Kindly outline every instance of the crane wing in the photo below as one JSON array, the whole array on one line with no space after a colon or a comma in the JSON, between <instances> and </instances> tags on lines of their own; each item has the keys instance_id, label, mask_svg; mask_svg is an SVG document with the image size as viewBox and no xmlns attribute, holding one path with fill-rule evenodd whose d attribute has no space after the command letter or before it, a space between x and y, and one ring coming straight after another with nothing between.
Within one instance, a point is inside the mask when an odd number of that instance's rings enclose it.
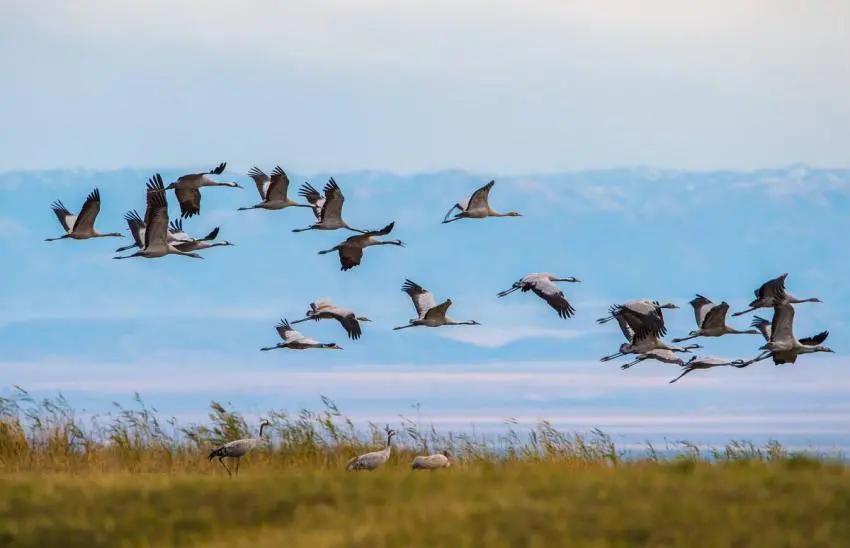
<instances>
[{"instance_id":1,"label":"crane wing","mask_svg":"<svg viewBox=\"0 0 850 548\"><path fill-rule=\"evenodd\" d=\"M402 291L406 292L411 298L419 318L423 318L428 311L436 306L436 302L432 293L426 290L422 287L408 279L406 279L404 284L402 287Z\"/></svg>"},{"instance_id":2,"label":"crane wing","mask_svg":"<svg viewBox=\"0 0 850 548\"><path fill-rule=\"evenodd\" d=\"M771 341L771 322L759 316L754 316L750 326L756 328L763 336L767 341Z\"/></svg>"},{"instance_id":3,"label":"crane wing","mask_svg":"<svg viewBox=\"0 0 850 548\"><path fill-rule=\"evenodd\" d=\"M177 187L179 188L175 188L175 193L181 209L181 215L183 218L187 218L200 214L201 194L200 189L191 187L183 188Z\"/></svg>"},{"instance_id":4,"label":"crane wing","mask_svg":"<svg viewBox=\"0 0 850 548\"><path fill-rule=\"evenodd\" d=\"M488 199L490 191L496 182L492 180L491 181L474 192L469 199L468 207L464 209L473 209L486 208L488 204Z\"/></svg>"},{"instance_id":5,"label":"crane wing","mask_svg":"<svg viewBox=\"0 0 850 548\"><path fill-rule=\"evenodd\" d=\"M321 214L325 201L320 192L311 185L305 182L300 188L298 194L306 200L312 206L314 214L317 220L321 220Z\"/></svg>"},{"instance_id":6,"label":"crane wing","mask_svg":"<svg viewBox=\"0 0 850 548\"><path fill-rule=\"evenodd\" d=\"M341 266L341 270L346 271L360 264L364 253L362 246L356 245L347 245L343 244L338 250Z\"/></svg>"},{"instance_id":7,"label":"crane wing","mask_svg":"<svg viewBox=\"0 0 850 548\"><path fill-rule=\"evenodd\" d=\"M325 202L321 211L321 221L333 219L341 219L341 213L344 201L344 197L339 187L332 177L324 188Z\"/></svg>"},{"instance_id":8,"label":"crane wing","mask_svg":"<svg viewBox=\"0 0 850 548\"><path fill-rule=\"evenodd\" d=\"M656 305L648 313L642 313L629 306L623 306L619 307L619 311L635 334L634 341L641 340L650 336L661 337L666 334L666 329L660 308Z\"/></svg>"},{"instance_id":9,"label":"crane wing","mask_svg":"<svg viewBox=\"0 0 850 548\"><path fill-rule=\"evenodd\" d=\"M570 317L575 313L575 309L568 301L559 287L547 279L541 278L536 278L532 285L532 289L536 295L543 299L558 313L559 317L564 318Z\"/></svg>"},{"instance_id":10,"label":"crane wing","mask_svg":"<svg viewBox=\"0 0 850 548\"><path fill-rule=\"evenodd\" d=\"M780 276L766 282L755 291L755 295L757 299L773 299L779 301L784 300L786 295L785 288L785 280L788 274L789 273L785 273Z\"/></svg>"},{"instance_id":11,"label":"crane wing","mask_svg":"<svg viewBox=\"0 0 850 548\"><path fill-rule=\"evenodd\" d=\"M822 344L827 338L830 332L824 331L820 333L811 337L807 337L799 340L800 343L807 346L816 346Z\"/></svg>"},{"instance_id":12,"label":"crane wing","mask_svg":"<svg viewBox=\"0 0 850 548\"><path fill-rule=\"evenodd\" d=\"M132 210L125 213L124 217L133 238L136 244L139 248L143 248L144 244L142 240L142 232L145 228L145 224L136 210Z\"/></svg>"},{"instance_id":13,"label":"crane wing","mask_svg":"<svg viewBox=\"0 0 850 548\"><path fill-rule=\"evenodd\" d=\"M249 170L248 174L254 181L261 199L267 201L268 190L271 183L270 177L261 170L255 166Z\"/></svg>"},{"instance_id":14,"label":"crane wing","mask_svg":"<svg viewBox=\"0 0 850 548\"><path fill-rule=\"evenodd\" d=\"M694 308L695 320L698 328L703 327L703 323L708 312L714 305L714 303L702 295L697 294L695 298L690 301L691 306Z\"/></svg>"},{"instance_id":15,"label":"crane wing","mask_svg":"<svg viewBox=\"0 0 850 548\"><path fill-rule=\"evenodd\" d=\"M700 327L704 329L719 329L725 326L726 317L729 307L728 303L722 302L718 305L712 306L706 313L703 322Z\"/></svg>"},{"instance_id":16,"label":"crane wing","mask_svg":"<svg viewBox=\"0 0 850 548\"><path fill-rule=\"evenodd\" d=\"M362 333L361 327L359 322L356 318L353 313L345 315L337 315L336 318L346 331L350 339L356 340L360 338Z\"/></svg>"},{"instance_id":17,"label":"crane wing","mask_svg":"<svg viewBox=\"0 0 850 548\"><path fill-rule=\"evenodd\" d=\"M214 168L206 172L190 174L186 174L178 178L176 182L181 183L196 182L204 177L209 174L216 175L220 175L224 171L226 166L226 162L223 162Z\"/></svg>"},{"instance_id":18,"label":"crane wing","mask_svg":"<svg viewBox=\"0 0 850 548\"><path fill-rule=\"evenodd\" d=\"M288 177L280 166L276 166L272 172L271 181L270 185L268 188L266 199L276 201L286 201L287 197L288 189L290 183Z\"/></svg>"},{"instance_id":19,"label":"crane wing","mask_svg":"<svg viewBox=\"0 0 850 548\"><path fill-rule=\"evenodd\" d=\"M72 231L81 232L88 232L92 231L94 222L100 210L100 198L99 189L95 188L87 197L81 209L80 213L76 219L73 226Z\"/></svg>"},{"instance_id":20,"label":"crane wing","mask_svg":"<svg viewBox=\"0 0 850 548\"><path fill-rule=\"evenodd\" d=\"M281 319L279 323L276 325L276 329L280 337L287 343L293 342L304 338L304 336L299 332L293 329L287 320Z\"/></svg>"},{"instance_id":21,"label":"crane wing","mask_svg":"<svg viewBox=\"0 0 850 548\"><path fill-rule=\"evenodd\" d=\"M62 226L66 232L70 233L76 221L77 217L70 212L64 205L62 202L57 200L51 204L51 208Z\"/></svg>"},{"instance_id":22,"label":"crane wing","mask_svg":"<svg viewBox=\"0 0 850 548\"><path fill-rule=\"evenodd\" d=\"M145 219L146 228L144 249L159 248L165 248L167 245L168 223L168 212L166 196L161 176L157 174L148 181L147 204Z\"/></svg>"},{"instance_id":23,"label":"crane wing","mask_svg":"<svg viewBox=\"0 0 850 548\"><path fill-rule=\"evenodd\" d=\"M771 342L792 342L795 338L793 332L793 324L795 311L792 305L788 304L782 304L784 305L774 306L774 315L771 328Z\"/></svg>"},{"instance_id":24,"label":"crane wing","mask_svg":"<svg viewBox=\"0 0 850 548\"><path fill-rule=\"evenodd\" d=\"M423 318L424 319L428 319L437 320L445 318L446 314L452 303L451 299L448 299L442 303L427 310Z\"/></svg>"}]
</instances>

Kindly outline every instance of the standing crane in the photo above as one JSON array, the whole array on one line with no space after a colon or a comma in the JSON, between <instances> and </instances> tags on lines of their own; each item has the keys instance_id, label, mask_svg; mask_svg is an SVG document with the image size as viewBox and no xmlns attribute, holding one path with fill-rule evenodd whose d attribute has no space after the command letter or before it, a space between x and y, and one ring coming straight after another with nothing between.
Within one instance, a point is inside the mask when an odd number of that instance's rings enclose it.
<instances>
[{"instance_id":1,"label":"standing crane","mask_svg":"<svg viewBox=\"0 0 850 548\"><path fill-rule=\"evenodd\" d=\"M220 246L233 246L234 244L226 240L219 242L213 241L217 238L220 228L216 227L205 237L197 239L193 238L184 232L181 219L175 219L170 223L169 232L176 240L174 244L177 249L184 252L189 252L202 250Z\"/></svg>"},{"instance_id":2,"label":"standing crane","mask_svg":"<svg viewBox=\"0 0 850 548\"><path fill-rule=\"evenodd\" d=\"M470 197L463 199L452 206L445 216L442 222L447 223L466 218L473 219L480 219L488 217L515 217L522 215L514 210L506 213L500 213L493 210L490 206L488 200L489 194L495 183L492 179L490 182L475 191ZM456 208L459 212L450 218L451 214Z\"/></svg>"},{"instance_id":3,"label":"standing crane","mask_svg":"<svg viewBox=\"0 0 850 548\"><path fill-rule=\"evenodd\" d=\"M385 464L388 460L390 456L392 447L391 443L392 439L397 433L388 426L385 429L387 437L386 447L382 450L368 453L352 458L346 465L346 470L350 471L365 470L374 470Z\"/></svg>"},{"instance_id":4,"label":"standing crane","mask_svg":"<svg viewBox=\"0 0 850 548\"><path fill-rule=\"evenodd\" d=\"M452 304L451 298L438 305L437 306L433 294L417 284L407 279L402 287L402 291L407 293L412 299L418 318L409 320L409 324L392 328L398 330L416 326L437 327L447 325L480 325L477 321L473 320L459 322L447 317L446 312Z\"/></svg>"},{"instance_id":5,"label":"standing crane","mask_svg":"<svg viewBox=\"0 0 850 548\"><path fill-rule=\"evenodd\" d=\"M577 283L581 281L573 277L566 277L560 278L548 273L533 273L527 275L514 283L510 289L498 293L498 297L503 297L518 290L525 292L532 291L539 297L545 301L557 312L559 317L564 318L570 317L575 313L575 309L569 302L560 289L554 282L566 282Z\"/></svg>"},{"instance_id":6,"label":"standing crane","mask_svg":"<svg viewBox=\"0 0 850 548\"><path fill-rule=\"evenodd\" d=\"M738 366L743 364L743 360L738 359L732 361L710 356L701 357L693 356L689 361L684 364L682 373L668 382L671 383L675 383L684 376L693 371L696 370L708 369L716 367L733 366Z\"/></svg>"},{"instance_id":7,"label":"standing crane","mask_svg":"<svg viewBox=\"0 0 850 548\"><path fill-rule=\"evenodd\" d=\"M393 221L382 229L367 232L349 237L343 242L332 248L317 252L320 254L326 254L334 251L338 251L342 271L346 271L360 264L366 247L380 245L393 245L404 247L404 243L400 240L378 240L375 236L384 236L390 233L395 225Z\"/></svg>"},{"instance_id":8,"label":"standing crane","mask_svg":"<svg viewBox=\"0 0 850 548\"><path fill-rule=\"evenodd\" d=\"M835 352L828 347L822 345L829 335L829 331L824 331L816 335L797 340L793 332L793 325L795 310L791 304L786 303L774 306L774 317L769 329L763 325L764 319L758 318L753 322L768 340L766 344L760 348L765 351L755 358L743 362L736 367L745 367L762 360L772 357L775 364L795 363L798 356L802 354L821 352Z\"/></svg>"},{"instance_id":9,"label":"standing crane","mask_svg":"<svg viewBox=\"0 0 850 548\"><path fill-rule=\"evenodd\" d=\"M186 218L191 217L200 213L201 201L201 197L200 188L205 187L221 186L235 188L243 188L237 182L217 182L207 176L210 175L219 175L223 173L226 166L226 162L224 162L210 171L199 173L183 175L166 187L166 190L174 190L175 194L180 206L182 218Z\"/></svg>"},{"instance_id":10,"label":"standing crane","mask_svg":"<svg viewBox=\"0 0 850 548\"><path fill-rule=\"evenodd\" d=\"M355 315L354 311L336 306L328 299L318 299L310 304L310 309L306 313L306 317L292 322L292 324L303 322L309 320L318 321L324 319L332 319L338 321L346 331L349 337L354 340L359 339L362 333L360 323L358 322L372 322L369 318Z\"/></svg>"},{"instance_id":11,"label":"standing crane","mask_svg":"<svg viewBox=\"0 0 850 548\"><path fill-rule=\"evenodd\" d=\"M157 258L172 254L201 259L204 258L196 253L182 251L174 246L175 242L169 241L169 235L168 207L162 177L158 173L148 180L146 197L147 205L144 222L144 241L140 251L128 256L115 256L114 259L123 259L135 257L152 258Z\"/></svg>"},{"instance_id":12,"label":"standing crane","mask_svg":"<svg viewBox=\"0 0 850 548\"><path fill-rule=\"evenodd\" d=\"M754 293L756 298L749 305L749 309L731 314L734 316L739 316L755 310L759 308L770 308L784 304L795 304L807 302L814 302L818 303L823 302L816 297L800 299L787 292L785 288L785 283L788 273L784 273L778 277L767 281L758 288Z\"/></svg>"},{"instance_id":13,"label":"standing crane","mask_svg":"<svg viewBox=\"0 0 850 548\"><path fill-rule=\"evenodd\" d=\"M411 463L411 468L414 470L434 470L448 468L451 466L450 455L449 451L445 450L443 452L425 456L416 456Z\"/></svg>"},{"instance_id":14,"label":"standing crane","mask_svg":"<svg viewBox=\"0 0 850 548\"><path fill-rule=\"evenodd\" d=\"M687 337L673 339L674 343L681 342L702 336L709 337L718 337L728 334L760 334L757 329L739 330L731 327L726 324L726 317L730 306L724 301L717 305L702 295L697 294L696 296L690 303L694 309L695 318L698 329L690 332Z\"/></svg>"},{"instance_id":15,"label":"standing crane","mask_svg":"<svg viewBox=\"0 0 850 548\"><path fill-rule=\"evenodd\" d=\"M44 239L49 242L69 238L77 240L105 237L125 237L120 233L99 233L94 227L95 220L100 210L101 201L99 189L95 188L87 197L78 215L73 215L59 199L50 206L66 233L60 237Z\"/></svg>"},{"instance_id":16,"label":"standing crane","mask_svg":"<svg viewBox=\"0 0 850 548\"><path fill-rule=\"evenodd\" d=\"M311 230L334 230L344 228L356 232L364 233L364 230L350 227L342 218L342 209L345 199L340 188L332 177L324 188L324 199L317 190L307 183L302 185L299 195L306 198L313 208L317 222L305 228L293 229L293 232L301 232Z\"/></svg>"},{"instance_id":17,"label":"standing crane","mask_svg":"<svg viewBox=\"0 0 850 548\"><path fill-rule=\"evenodd\" d=\"M253 167L248 173L255 183L262 202L250 207L241 207L237 209L241 211L253 209L279 210L289 207L305 207L312 208L311 204L304 204L298 203L288 198L288 190L290 183L288 177L280 166L276 166L272 172L270 177L257 167Z\"/></svg>"},{"instance_id":18,"label":"standing crane","mask_svg":"<svg viewBox=\"0 0 850 548\"><path fill-rule=\"evenodd\" d=\"M257 438L248 438L231 441L220 446L211 451L208 457L210 462L216 457L231 477L231 471L224 462L223 458L230 458L236 460L235 474L238 478L240 459L259 445L267 444L268 440L263 437L263 429L271 424L268 420L264 420L260 423L259 430L259 434Z\"/></svg>"},{"instance_id":19,"label":"standing crane","mask_svg":"<svg viewBox=\"0 0 850 548\"><path fill-rule=\"evenodd\" d=\"M279 335L284 342L278 344L272 347L264 347L259 350L266 351L286 348L295 350L316 349L343 349L335 343L321 343L311 338L305 336L299 332L293 329L287 320L281 319L276 326Z\"/></svg>"}]
</instances>

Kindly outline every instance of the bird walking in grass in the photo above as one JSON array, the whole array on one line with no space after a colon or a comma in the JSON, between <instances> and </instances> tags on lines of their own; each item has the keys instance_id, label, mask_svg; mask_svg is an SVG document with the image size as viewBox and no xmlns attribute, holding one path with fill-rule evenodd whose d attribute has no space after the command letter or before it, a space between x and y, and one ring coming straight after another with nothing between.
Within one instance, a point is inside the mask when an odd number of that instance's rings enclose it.
<instances>
[{"instance_id":1,"label":"bird walking in grass","mask_svg":"<svg viewBox=\"0 0 850 548\"><path fill-rule=\"evenodd\" d=\"M372 322L369 318L357 315L351 310L336 306L328 299L318 299L310 304L310 309L306 313L306 317L292 322L294 324L310 320L318 321L324 319L332 319L338 321L346 331L350 339L356 340L360 338L362 333L360 322Z\"/></svg>"},{"instance_id":2,"label":"bird walking in grass","mask_svg":"<svg viewBox=\"0 0 850 548\"><path fill-rule=\"evenodd\" d=\"M570 318L575 312L575 308L571 305L555 282L564 282L577 283L581 281L573 277L566 277L560 278L548 273L532 273L515 282L510 289L498 293L498 297L503 297L518 290L525 292L532 291L539 297L545 301L557 312L559 317L564 318Z\"/></svg>"},{"instance_id":3,"label":"bird walking in grass","mask_svg":"<svg viewBox=\"0 0 850 548\"><path fill-rule=\"evenodd\" d=\"M435 327L447 325L480 325L477 321L473 320L465 321L456 321L446 316L447 311L452 304L451 299L448 299L441 304L437 305L433 294L417 284L407 279L402 287L402 291L406 292L410 297L414 305L418 317L410 320L408 325L396 327L393 330L398 330L416 326Z\"/></svg>"},{"instance_id":4,"label":"bird walking in grass","mask_svg":"<svg viewBox=\"0 0 850 548\"><path fill-rule=\"evenodd\" d=\"M414 470L433 470L449 468L451 466L450 455L449 451L445 450L443 452L425 456L416 456L411 463L411 468Z\"/></svg>"},{"instance_id":5,"label":"bird walking in grass","mask_svg":"<svg viewBox=\"0 0 850 548\"><path fill-rule=\"evenodd\" d=\"M750 304L748 309L731 314L734 316L739 316L753 311L760 308L772 308L779 305L788 304L795 304L809 302L819 303L823 301L815 297L811 298L797 298L785 290L785 283L788 273L784 273L778 277L767 281L758 288L754 293L756 298Z\"/></svg>"},{"instance_id":6,"label":"bird walking in grass","mask_svg":"<svg viewBox=\"0 0 850 548\"><path fill-rule=\"evenodd\" d=\"M383 450L368 453L352 458L346 465L346 470L350 471L365 470L374 470L384 465L388 460L390 456L392 447L392 439L397 433L387 426L385 430L387 435L387 440L386 445Z\"/></svg>"},{"instance_id":7,"label":"bird walking in grass","mask_svg":"<svg viewBox=\"0 0 850 548\"><path fill-rule=\"evenodd\" d=\"M241 458L258 446L269 443L267 439L263 437L263 429L272 424L268 421L264 419L260 424L258 438L248 438L232 441L218 447L211 451L208 457L211 462L216 457L227 472L229 476L232 476L231 470L224 462L223 458L230 458L236 460L235 470L235 474L238 478L239 466Z\"/></svg>"},{"instance_id":8,"label":"bird walking in grass","mask_svg":"<svg viewBox=\"0 0 850 548\"><path fill-rule=\"evenodd\" d=\"M253 167L248 173L255 183L262 202L250 207L241 207L237 209L241 211L253 209L279 210L289 207L303 207L312 208L311 204L306 204L298 203L288 198L288 190L290 183L287 175L280 166L276 166L271 173L271 178L257 167Z\"/></svg>"},{"instance_id":9,"label":"bird walking in grass","mask_svg":"<svg viewBox=\"0 0 850 548\"><path fill-rule=\"evenodd\" d=\"M73 215L64 205L61 201L56 201L50 206L66 233L60 237L44 239L49 242L68 238L76 240L81 240L104 237L125 237L120 233L100 233L93 226L101 206L101 200L99 189L95 188L87 197L78 215Z\"/></svg>"},{"instance_id":10,"label":"bird walking in grass","mask_svg":"<svg viewBox=\"0 0 850 548\"><path fill-rule=\"evenodd\" d=\"M673 343L686 341L698 337L718 337L729 334L759 334L759 331L755 329L743 330L736 329L726 324L726 318L729 306L725 301L717 305L705 297L698 294L690 303L694 309L695 318L698 329L690 332L687 337L673 339Z\"/></svg>"},{"instance_id":11,"label":"bird walking in grass","mask_svg":"<svg viewBox=\"0 0 850 548\"><path fill-rule=\"evenodd\" d=\"M822 344L828 338L829 332L824 331L816 335L798 340L794 334L793 327L795 312L794 308L791 304L785 303L775 307L773 320L768 328L765 324L766 320L757 317L753 323L766 338L768 342L760 348L765 351L755 358L743 362L736 367L745 367L762 360L772 357L775 364L795 363L798 356L802 354L821 352L835 352Z\"/></svg>"},{"instance_id":12,"label":"bird walking in grass","mask_svg":"<svg viewBox=\"0 0 850 548\"><path fill-rule=\"evenodd\" d=\"M134 257L153 258L163 257L170 254L202 259L197 253L183 251L174 246L176 242L169 238L168 206L162 179L158 173L148 180L146 197L147 205L144 222L144 241L140 250L132 255L124 256L115 256L114 259L125 259Z\"/></svg>"},{"instance_id":13,"label":"bird walking in grass","mask_svg":"<svg viewBox=\"0 0 850 548\"><path fill-rule=\"evenodd\" d=\"M204 187L223 186L223 187L242 188L237 182L219 182L212 179L207 175L219 175L223 173L227 162L223 162L215 168L206 172L183 175L166 187L166 190L174 190L175 194L180 206L181 212L181 217L186 218L191 217L200 213L201 201L201 194L200 189Z\"/></svg>"},{"instance_id":14,"label":"bird walking in grass","mask_svg":"<svg viewBox=\"0 0 850 548\"><path fill-rule=\"evenodd\" d=\"M174 239L175 237L174 246L179 250L185 252L192 252L222 246L233 246L234 244L226 240L219 242L214 242L219 233L220 228L216 227L208 234L205 237L196 239L184 232L181 218L171 221L169 228L169 232Z\"/></svg>"},{"instance_id":15,"label":"bird walking in grass","mask_svg":"<svg viewBox=\"0 0 850 548\"><path fill-rule=\"evenodd\" d=\"M346 271L360 264L366 247L381 245L393 245L404 247L404 243L400 240L378 240L375 236L384 236L390 233L395 225L393 221L382 229L373 231L368 231L348 238L343 242L332 248L317 252L320 254L326 254L334 251L338 251L341 266L341 270Z\"/></svg>"},{"instance_id":16,"label":"bird walking in grass","mask_svg":"<svg viewBox=\"0 0 850 548\"><path fill-rule=\"evenodd\" d=\"M285 348L294 350L317 349L336 349L340 350L343 348L334 343L322 343L306 336L293 329L287 320L281 319L276 326L277 331L283 342L271 347L264 347L259 350L266 351Z\"/></svg>"},{"instance_id":17,"label":"bird walking in grass","mask_svg":"<svg viewBox=\"0 0 850 548\"><path fill-rule=\"evenodd\" d=\"M492 209L489 204L489 194L495 183L492 179L490 182L475 191L471 196L460 201L453 205L443 218L443 224L448 223L462 219L482 219L488 217L515 217L522 215L514 210L506 213L500 213ZM452 212L457 209L458 212L451 218Z\"/></svg>"},{"instance_id":18,"label":"bird walking in grass","mask_svg":"<svg viewBox=\"0 0 850 548\"><path fill-rule=\"evenodd\" d=\"M737 366L743 364L743 360L738 359L732 361L710 356L701 357L693 356L689 361L684 364L682 373L668 382L672 384L676 382L684 376L695 370L702 370L716 367Z\"/></svg>"},{"instance_id":19,"label":"bird walking in grass","mask_svg":"<svg viewBox=\"0 0 850 548\"><path fill-rule=\"evenodd\" d=\"M317 190L307 183L302 186L299 194L307 199L313 208L317 222L305 228L293 229L293 232L301 232L311 230L334 230L344 228L356 232L362 233L366 231L350 227L342 218L342 209L345 199L340 188L332 177L324 188L324 198L319 194Z\"/></svg>"}]
</instances>

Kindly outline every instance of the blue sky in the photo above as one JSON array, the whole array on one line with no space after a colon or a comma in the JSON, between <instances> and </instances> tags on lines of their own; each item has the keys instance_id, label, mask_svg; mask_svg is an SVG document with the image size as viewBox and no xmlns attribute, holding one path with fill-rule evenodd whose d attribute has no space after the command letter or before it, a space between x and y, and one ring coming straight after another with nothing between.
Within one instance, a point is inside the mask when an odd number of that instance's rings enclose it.
<instances>
[{"instance_id":1,"label":"blue sky","mask_svg":"<svg viewBox=\"0 0 850 548\"><path fill-rule=\"evenodd\" d=\"M847 261L839 239L848 228L850 119L847 2L721 1L676 4L658 1L501 2L466 0L395 3L379 0L299 3L173 0L136 3L99 0L26 2L13 0L0 3L0 68L10 79L0 90L0 250L5 258L0 292L0 391L15 383L44 395L62 391L93 412L139 391L164 412L195 421L211 398L231 401L248 412L316 406L324 393L361 421L391 418L420 402L424 418L451 429L497 428L506 417L549 418L568 428L601 427L629 440L683 436L705 440L776 435L800 444L850 446L845 306L850 306ZM697 292L741 307L761 281L787 271L792 292L825 300L798 310L799 334L829 329L836 355L808 357L792 368L757 367L692 375L669 387L670 367L646 364L625 373L595 361L621 343L617 330L592 323L612 303L642 297L677 301L684 309L669 315L671 335L692 330L688 300ZM76 210L92 187L99 186L104 200L98 227L124 231L123 212L144 207L143 182L157 170L168 179L222 162L246 190L210 189L204 193L204 214L185 225L195 235L217 226L236 247L210 250L204 260L111 261L116 240L42 243L60 229L48 207L55 198ZM310 220L306 210L235 212L258 199L245 172L255 164L268 171L279 162L296 185L307 179L319 187L333 174L347 195L346 219L355 226L379 227L391 220L408 247L370 249L362 266L344 274L333 257L315 254L344 238L343 233L290 233ZM274 323L282 314L293 319L324 295L376 320L357 344L343 339L336 324L305 325L304 332L344 345L343 353L259 353L258 348L275 342ZM399 289L406 276L453 301L455 318L480 320L482 327L391 332L411 316L411 303ZM494 296L531 271L550 271L585 281L564 287L579 312L566 322L529 295ZM450 204L494 177L493 207L522 211L524 218L438 224ZM708 341L708 352L724 356L753 355L758 339L741 337Z\"/></svg>"},{"instance_id":2,"label":"blue sky","mask_svg":"<svg viewBox=\"0 0 850 548\"><path fill-rule=\"evenodd\" d=\"M602 427L629 440L670 436L706 440L742 435L759 439L771 435L803 445L834 446L850 439L847 405L850 383L846 353L847 261L830 235L849 230L850 171L793 167L751 172L692 172L628 169L498 178L491 197L494 208L520 210L524 217L439 224L451 203L492 176L455 171L405 176L376 172L334 173L346 195L345 218L355 226L381 226L392 219L407 248L370 248L360 268L341 273L335 256L316 254L345 237L341 232L292 234L291 229L309 223L309 210L236 212L236 207L256 201L250 179L234 171L223 174L248 188L205 190L203 215L184 223L191 233L204 234L216 225L236 247L209 250L204 261L170 257L162 260L112 261L117 240L41 242L60 229L47 205L57 197L75 210L91 187L100 187L104 205L97 225L104 230L125 230L121 216L127 208L142 208L147 170L12 172L0 175L0 220L7 263L0 320L0 376L43 395L61 391L92 412L139 391L162 411L191 421L201 418L210 399L230 401L248 412L317 406L319 394L331 397L358 420L388 420L420 403L424 419L450 429L496 429L510 416L528 422L547 417L568 428ZM768 363L746 369L695 373L670 386L676 367L647 363L625 372L596 360L621 344L618 329L593 323L611 303L644 297L675 301L684 307L667 315L672 337L692 330L693 315L686 302L697 292L742 308L761 281L789 270L789 289L802 296L820 296L826 303L799 306L796 331L802 335L829 328L835 356L807 356L794 367L776 368ZM343 352L258 352L277 340L273 325L279 317L298 318L313 299L324 295L373 319L358 342L347 341L336 323L303 324L303 332L344 346ZM453 317L480 320L483 326L390 331L411 317L413 306L399 287L407 276L453 302ZM563 287L579 313L565 321L531 295L515 294L500 300L494 294L531 271L549 271L583 280ZM751 357L761 343L756 336L706 340L706 354ZM321 184L329 175L291 173L292 180ZM741 328L748 318L731 320Z\"/></svg>"}]
</instances>

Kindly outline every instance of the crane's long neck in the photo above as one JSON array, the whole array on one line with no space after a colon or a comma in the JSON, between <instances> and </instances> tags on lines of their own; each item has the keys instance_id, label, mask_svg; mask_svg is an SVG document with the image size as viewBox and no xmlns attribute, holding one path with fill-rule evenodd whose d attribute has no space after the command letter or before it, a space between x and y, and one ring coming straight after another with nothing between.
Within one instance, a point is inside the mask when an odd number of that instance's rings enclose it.
<instances>
[{"instance_id":1,"label":"crane's long neck","mask_svg":"<svg viewBox=\"0 0 850 548\"><path fill-rule=\"evenodd\" d=\"M787 302L795 304L809 302L819 302L821 301L817 298L809 298L799 299L795 297L791 296L793 297L788 297Z\"/></svg>"},{"instance_id":2,"label":"crane's long neck","mask_svg":"<svg viewBox=\"0 0 850 548\"><path fill-rule=\"evenodd\" d=\"M95 232L92 237L124 237L124 235L120 233L115 232L113 233L101 233Z\"/></svg>"},{"instance_id":3,"label":"crane's long neck","mask_svg":"<svg viewBox=\"0 0 850 548\"><path fill-rule=\"evenodd\" d=\"M262 423L261 424L259 430L259 439L261 439L263 438L263 434L264 428L268 426L268 423L264 422Z\"/></svg>"},{"instance_id":4,"label":"crane's long neck","mask_svg":"<svg viewBox=\"0 0 850 548\"><path fill-rule=\"evenodd\" d=\"M726 332L728 334L760 334L760 333L757 329L739 330L731 327L727 327Z\"/></svg>"}]
</instances>

